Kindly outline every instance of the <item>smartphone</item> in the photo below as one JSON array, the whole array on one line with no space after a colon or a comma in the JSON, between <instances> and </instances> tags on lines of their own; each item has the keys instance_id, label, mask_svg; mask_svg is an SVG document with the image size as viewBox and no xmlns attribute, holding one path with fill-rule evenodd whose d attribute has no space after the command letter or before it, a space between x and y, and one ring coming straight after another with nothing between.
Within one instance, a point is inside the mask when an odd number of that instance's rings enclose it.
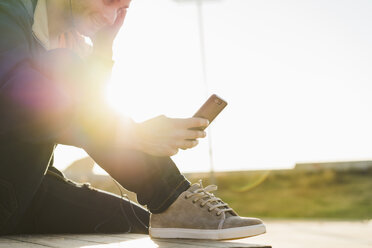
<instances>
[{"instance_id":1,"label":"smartphone","mask_svg":"<svg viewBox=\"0 0 372 248\"><path fill-rule=\"evenodd\" d=\"M194 117L198 117L202 118L207 119L209 120L209 124L213 121L222 110L227 106L227 102L215 94L212 94L208 99L201 107L193 116ZM199 128L191 128L191 130L203 130L207 127L201 127Z\"/></svg>"}]
</instances>

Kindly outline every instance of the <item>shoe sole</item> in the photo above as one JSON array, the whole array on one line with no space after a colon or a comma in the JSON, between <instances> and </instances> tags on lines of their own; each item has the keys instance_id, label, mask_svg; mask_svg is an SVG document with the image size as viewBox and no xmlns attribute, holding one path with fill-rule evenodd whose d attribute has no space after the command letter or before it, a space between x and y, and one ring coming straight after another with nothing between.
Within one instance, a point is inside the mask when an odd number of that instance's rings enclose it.
<instances>
[{"instance_id":1,"label":"shoe sole","mask_svg":"<svg viewBox=\"0 0 372 248\"><path fill-rule=\"evenodd\" d=\"M206 229L195 229L173 228L149 228L149 233L151 237L156 238L172 238L195 239L222 240L229 239L234 239L250 237L262 234L266 232L266 228L264 224L255 225L240 227L231 228L215 230Z\"/></svg>"}]
</instances>

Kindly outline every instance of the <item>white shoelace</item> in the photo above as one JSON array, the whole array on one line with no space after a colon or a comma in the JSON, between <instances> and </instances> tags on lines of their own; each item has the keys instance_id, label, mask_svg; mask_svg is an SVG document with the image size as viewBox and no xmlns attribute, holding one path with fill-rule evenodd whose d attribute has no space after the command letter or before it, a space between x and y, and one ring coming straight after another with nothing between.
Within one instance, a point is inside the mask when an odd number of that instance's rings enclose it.
<instances>
[{"instance_id":1,"label":"white shoelace","mask_svg":"<svg viewBox=\"0 0 372 248\"><path fill-rule=\"evenodd\" d=\"M220 216L223 212L233 211L229 206L228 208L228 204L223 202L221 199L215 196L211 193L209 192L217 190L217 186L215 185L209 185L203 189L202 180L199 180L199 182L200 188L197 189L192 192L188 192L185 197L188 199L194 196L193 203L197 203L200 199L200 207L204 207L207 203L209 208L208 211L210 212L214 210L215 209L219 210L218 211L215 215Z\"/></svg>"}]
</instances>

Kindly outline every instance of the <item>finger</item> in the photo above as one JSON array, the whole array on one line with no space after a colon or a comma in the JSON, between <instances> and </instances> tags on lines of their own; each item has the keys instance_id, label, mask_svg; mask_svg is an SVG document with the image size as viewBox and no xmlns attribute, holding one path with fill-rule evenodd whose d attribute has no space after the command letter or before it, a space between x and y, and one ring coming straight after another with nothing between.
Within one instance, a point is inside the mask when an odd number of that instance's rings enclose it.
<instances>
[{"instance_id":1,"label":"finger","mask_svg":"<svg viewBox=\"0 0 372 248\"><path fill-rule=\"evenodd\" d=\"M152 143L145 142L140 145L140 150L148 154L155 156L172 156L178 153L178 148L174 146L165 145L161 145L153 143Z\"/></svg>"},{"instance_id":2,"label":"finger","mask_svg":"<svg viewBox=\"0 0 372 248\"><path fill-rule=\"evenodd\" d=\"M180 130L179 132L178 130L176 137L180 139L193 139L204 138L206 137L206 133L205 131L201 131L185 130Z\"/></svg>"},{"instance_id":3,"label":"finger","mask_svg":"<svg viewBox=\"0 0 372 248\"><path fill-rule=\"evenodd\" d=\"M195 127L206 127L209 125L209 121L207 119L195 117L191 117L193 118L184 118L186 119L178 118L172 119L175 126L178 126L176 127L187 129Z\"/></svg>"},{"instance_id":4,"label":"finger","mask_svg":"<svg viewBox=\"0 0 372 248\"><path fill-rule=\"evenodd\" d=\"M71 37L70 32L65 32L66 36L66 44L67 48L72 50L73 46Z\"/></svg>"},{"instance_id":5,"label":"finger","mask_svg":"<svg viewBox=\"0 0 372 248\"><path fill-rule=\"evenodd\" d=\"M63 35L62 33L59 37L59 48L66 48L66 41L64 33Z\"/></svg>"},{"instance_id":6,"label":"finger","mask_svg":"<svg viewBox=\"0 0 372 248\"><path fill-rule=\"evenodd\" d=\"M179 150L178 148L171 147L167 147L167 148L163 150L163 155L161 156L172 156L177 154Z\"/></svg>"},{"instance_id":7,"label":"finger","mask_svg":"<svg viewBox=\"0 0 372 248\"><path fill-rule=\"evenodd\" d=\"M186 150L184 149L187 149L192 148L196 146L197 144L198 146L198 141L196 140L180 140L182 141L177 141L176 144L178 148Z\"/></svg>"},{"instance_id":8,"label":"finger","mask_svg":"<svg viewBox=\"0 0 372 248\"><path fill-rule=\"evenodd\" d=\"M179 150L180 149L165 149L161 150L152 150L149 152L144 151L147 153L154 156L169 157L170 157L177 154Z\"/></svg>"},{"instance_id":9,"label":"finger","mask_svg":"<svg viewBox=\"0 0 372 248\"><path fill-rule=\"evenodd\" d=\"M113 26L118 29L123 25L125 17L127 13L127 9L125 8L123 8L119 10L117 17Z\"/></svg>"}]
</instances>

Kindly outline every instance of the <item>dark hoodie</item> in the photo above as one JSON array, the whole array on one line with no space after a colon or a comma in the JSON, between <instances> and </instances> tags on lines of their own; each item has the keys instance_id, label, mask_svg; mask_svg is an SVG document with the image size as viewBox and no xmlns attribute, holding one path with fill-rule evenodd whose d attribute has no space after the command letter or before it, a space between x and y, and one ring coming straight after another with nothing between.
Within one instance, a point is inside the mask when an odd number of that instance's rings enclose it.
<instances>
[{"instance_id":1,"label":"dark hoodie","mask_svg":"<svg viewBox=\"0 0 372 248\"><path fill-rule=\"evenodd\" d=\"M52 131L44 127L42 122L35 119L45 99L49 83L48 78L38 71L33 64L34 57L47 51L40 45L32 33L33 15L37 0L29 0L32 4L28 10L22 0L0 0L0 122L0 234L6 234L12 232L29 205L41 182L48 167L52 162L55 145Z\"/></svg>"}]
</instances>

